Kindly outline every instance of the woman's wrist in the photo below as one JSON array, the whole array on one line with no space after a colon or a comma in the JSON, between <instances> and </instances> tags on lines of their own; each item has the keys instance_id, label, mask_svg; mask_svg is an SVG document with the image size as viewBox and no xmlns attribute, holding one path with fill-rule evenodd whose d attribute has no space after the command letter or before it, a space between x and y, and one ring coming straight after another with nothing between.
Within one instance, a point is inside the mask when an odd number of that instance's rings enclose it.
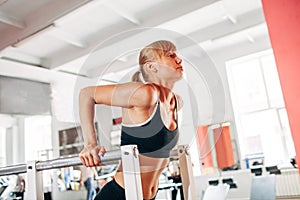
<instances>
[{"instance_id":1,"label":"woman's wrist","mask_svg":"<svg viewBox=\"0 0 300 200\"><path fill-rule=\"evenodd\" d=\"M88 148L92 148L98 146L97 142L88 142L90 143L86 143L85 142L84 147L90 149Z\"/></svg>"}]
</instances>

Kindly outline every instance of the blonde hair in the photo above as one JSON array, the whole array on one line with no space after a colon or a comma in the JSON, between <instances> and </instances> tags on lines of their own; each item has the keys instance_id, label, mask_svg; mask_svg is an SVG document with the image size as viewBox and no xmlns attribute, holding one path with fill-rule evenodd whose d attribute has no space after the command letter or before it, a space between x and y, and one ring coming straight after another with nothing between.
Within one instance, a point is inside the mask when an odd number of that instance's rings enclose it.
<instances>
[{"instance_id":1,"label":"blonde hair","mask_svg":"<svg viewBox=\"0 0 300 200\"><path fill-rule=\"evenodd\" d=\"M158 40L160 41L156 41L148 45L141 50L139 56L139 70L133 74L131 80L135 82L145 82L149 81L149 77L144 67L147 62L152 62L160 58L164 55L165 52L170 51L176 51L176 47L172 42L165 40Z\"/></svg>"}]
</instances>

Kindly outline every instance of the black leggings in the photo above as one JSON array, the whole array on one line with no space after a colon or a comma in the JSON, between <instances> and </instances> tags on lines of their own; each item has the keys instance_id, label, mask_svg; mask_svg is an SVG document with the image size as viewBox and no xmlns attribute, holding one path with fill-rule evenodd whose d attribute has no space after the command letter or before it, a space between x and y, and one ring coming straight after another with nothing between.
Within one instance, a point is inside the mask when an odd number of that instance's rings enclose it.
<instances>
[{"instance_id":1,"label":"black leggings","mask_svg":"<svg viewBox=\"0 0 300 200\"><path fill-rule=\"evenodd\" d=\"M122 188L119 184L118 185L114 179L113 180L109 182L106 184L105 185L96 196L94 200L126 200L125 195L125 190L126 189ZM152 199L150 200L155 200L155 197Z\"/></svg>"}]
</instances>

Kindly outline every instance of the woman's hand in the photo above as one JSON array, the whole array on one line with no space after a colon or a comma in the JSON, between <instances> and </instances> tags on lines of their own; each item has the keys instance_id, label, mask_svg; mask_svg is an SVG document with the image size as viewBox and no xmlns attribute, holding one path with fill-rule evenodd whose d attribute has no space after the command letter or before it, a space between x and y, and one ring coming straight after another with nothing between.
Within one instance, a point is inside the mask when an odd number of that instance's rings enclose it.
<instances>
[{"instance_id":1,"label":"woman's hand","mask_svg":"<svg viewBox=\"0 0 300 200\"><path fill-rule=\"evenodd\" d=\"M79 156L82 162L82 164L86 166L87 167L97 166L100 165L101 161L99 156L103 156L106 152L106 150L104 146L99 146L96 145L92 146L85 146L83 150L80 152Z\"/></svg>"}]
</instances>

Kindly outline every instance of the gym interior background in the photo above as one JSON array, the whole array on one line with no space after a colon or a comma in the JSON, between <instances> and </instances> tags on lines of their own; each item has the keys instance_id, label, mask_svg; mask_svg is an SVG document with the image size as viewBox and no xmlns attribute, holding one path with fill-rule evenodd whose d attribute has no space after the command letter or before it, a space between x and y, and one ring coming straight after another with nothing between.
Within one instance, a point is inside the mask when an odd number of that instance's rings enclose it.
<instances>
[{"instance_id":1,"label":"gym interior background","mask_svg":"<svg viewBox=\"0 0 300 200\"><path fill-rule=\"evenodd\" d=\"M131 73L137 69L137 49L157 39L169 39L179 46L179 55L183 56L186 77L176 87L176 91L184 97L184 107L181 113L180 138L179 143L189 145L191 154L197 196L201 199L207 188L219 181L225 180L231 185L226 199L250 199L252 194L267 190L262 187L258 188L254 186L253 177L276 175L275 193L277 199L300 198L300 180L297 165L300 161L299 88L300 84L298 63L299 41L299 23L300 3L296 0L271 2L271 0L209 0L197 1L163 0L138 2L134 0L125 1L79 0L42 1L2 0L0 4L0 167L22 163L32 160L46 160L71 155L76 155L82 147L82 140L76 107L78 90L87 85L117 83L128 80ZM75 168L48 171L44 172L44 193L51 193L53 199L85 199L85 190L78 185L79 171ZM119 148L120 126L120 110L97 105L96 112L96 124L99 141L110 150ZM194 66L188 62L196 58L203 58L213 74L202 73L201 66ZM63 175L66 170L70 170L72 180L68 189L64 183ZM160 190L157 199L170 199L170 190ZM107 166L102 172L113 172L115 166ZM7 182L6 177L1 177L1 186ZM100 177L97 183L101 186L103 181ZM195 45L202 51L193 51Z\"/></svg>"}]
</instances>

